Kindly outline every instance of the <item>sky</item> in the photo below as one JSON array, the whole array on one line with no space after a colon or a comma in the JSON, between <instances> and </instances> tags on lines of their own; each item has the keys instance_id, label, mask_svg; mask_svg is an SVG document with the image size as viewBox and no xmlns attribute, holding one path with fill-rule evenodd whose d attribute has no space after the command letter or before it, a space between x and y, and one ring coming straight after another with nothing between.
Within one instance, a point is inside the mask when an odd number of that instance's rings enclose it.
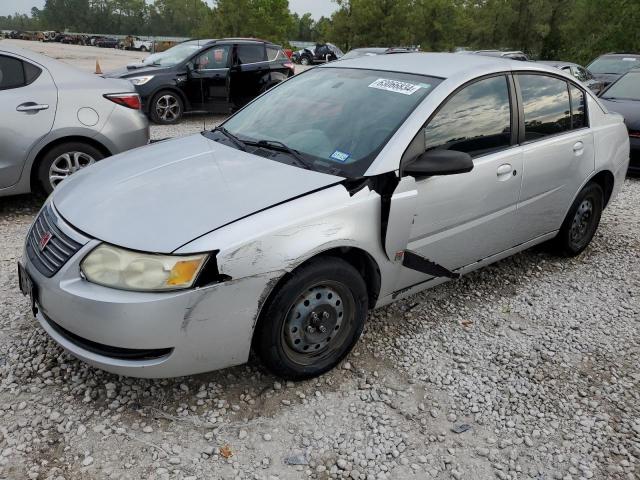
<instances>
[{"instance_id":1,"label":"sky","mask_svg":"<svg viewBox=\"0 0 640 480\"><path fill-rule=\"evenodd\" d=\"M289 0L291 10L301 15L307 12L311 13L314 19L318 19L322 16L329 16L338 6L331 0ZM43 7L45 0L0 0L0 16L11 15L15 13L29 13L32 7L35 6L39 8Z\"/></svg>"}]
</instances>

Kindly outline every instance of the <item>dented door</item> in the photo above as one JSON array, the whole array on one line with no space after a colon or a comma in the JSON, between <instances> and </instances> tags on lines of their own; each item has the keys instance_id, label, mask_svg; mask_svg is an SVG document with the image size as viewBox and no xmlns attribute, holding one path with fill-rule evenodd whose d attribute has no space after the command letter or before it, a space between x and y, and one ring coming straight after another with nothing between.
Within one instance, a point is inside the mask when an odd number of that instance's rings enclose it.
<instances>
[{"instance_id":1,"label":"dented door","mask_svg":"<svg viewBox=\"0 0 640 480\"><path fill-rule=\"evenodd\" d=\"M385 251L388 257L392 261L401 261L403 252L407 247L412 224L416 210L416 202L418 193L416 189L416 183L413 177L408 176L401 179L394 191L389 199L383 199L383 230ZM385 211L388 211L385 229ZM389 202L385 209L384 202Z\"/></svg>"}]
</instances>

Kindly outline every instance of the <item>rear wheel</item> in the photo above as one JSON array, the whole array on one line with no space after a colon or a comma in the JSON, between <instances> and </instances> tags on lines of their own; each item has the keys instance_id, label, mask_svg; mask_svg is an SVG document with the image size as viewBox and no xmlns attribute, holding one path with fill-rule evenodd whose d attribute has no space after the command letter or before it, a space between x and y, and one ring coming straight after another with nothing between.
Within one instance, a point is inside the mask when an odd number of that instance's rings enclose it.
<instances>
[{"instance_id":1,"label":"rear wheel","mask_svg":"<svg viewBox=\"0 0 640 480\"><path fill-rule=\"evenodd\" d=\"M598 227L604 206L604 195L601 187L595 183L589 183L580 192L573 203L567 215L557 236L553 241L556 252L564 256L575 256L580 254L590 243Z\"/></svg>"},{"instance_id":2,"label":"rear wheel","mask_svg":"<svg viewBox=\"0 0 640 480\"><path fill-rule=\"evenodd\" d=\"M279 287L264 309L254 335L254 348L266 366L275 374L286 379L300 380L317 376L333 368L348 354L360 336L366 319L368 302L365 282L355 268L339 258L323 257L300 267Z\"/></svg>"},{"instance_id":3,"label":"rear wheel","mask_svg":"<svg viewBox=\"0 0 640 480\"><path fill-rule=\"evenodd\" d=\"M306 66L310 64L310 60L308 56L302 56L300 60L300 64L304 66Z\"/></svg>"},{"instance_id":4,"label":"rear wheel","mask_svg":"<svg viewBox=\"0 0 640 480\"><path fill-rule=\"evenodd\" d=\"M40 186L45 193L49 194L64 180L79 170L88 166L104 158L104 154L99 150L88 144L80 142L69 142L55 146L44 155L39 165L37 175Z\"/></svg>"},{"instance_id":5,"label":"rear wheel","mask_svg":"<svg viewBox=\"0 0 640 480\"><path fill-rule=\"evenodd\" d=\"M162 124L173 124L178 122L182 117L184 110L184 105L181 99L177 93L166 90L158 93L152 99L149 111L151 118L155 123Z\"/></svg>"}]
</instances>

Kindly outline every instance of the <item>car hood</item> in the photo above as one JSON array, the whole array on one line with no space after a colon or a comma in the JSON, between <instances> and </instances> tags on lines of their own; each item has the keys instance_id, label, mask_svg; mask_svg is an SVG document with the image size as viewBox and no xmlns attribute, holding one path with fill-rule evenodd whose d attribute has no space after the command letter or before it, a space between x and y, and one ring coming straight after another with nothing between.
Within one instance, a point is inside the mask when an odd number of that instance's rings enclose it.
<instances>
[{"instance_id":1,"label":"car hood","mask_svg":"<svg viewBox=\"0 0 640 480\"><path fill-rule=\"evenodd\" d=\"M92 237L116 245L131 249L159 253L169 253L198 237L237 220L305 194L340 182L343 178L284 164L237 150L196 134L188 137L158 143L111 157L78 172L62 183L53 193L52 200L56 209L64 219L77 229Z\"/></svg>"},{"instance_id":2,"label":"car hood","mask_svg":"<svg viewBox=\"0 0 640 480\"><path fill-rule=\"evenodd\" d=\"M154 75L167 72L169 67L152 66L141 63L133 63L127 65L126 68L112 71L105 73L103 76L107 78L127 78L146 75Z\"/></svg>"},{"instance_id":3,"label":"car hood","mask_svg":"<svg viewBox=\"0 0 640 480\"><path fill-rule=\"evenodd\" d=\"M640 130L640 101L619 99L608 99L600 98L600 100L610 112L618 113L624 117L628 130Z\"/></svg>"},{"instance_id":4,"label":"car hood","mask_svg":"<svg viewBox=\"0 0 640 480\"><path fill-rule=\"evenodd\" d=\"M622 76L620 75L622 74L596 74L592 72L593 77L597 80L603 82L604 85L607 86L615 81Z\"/></svg>"}]
</instances>

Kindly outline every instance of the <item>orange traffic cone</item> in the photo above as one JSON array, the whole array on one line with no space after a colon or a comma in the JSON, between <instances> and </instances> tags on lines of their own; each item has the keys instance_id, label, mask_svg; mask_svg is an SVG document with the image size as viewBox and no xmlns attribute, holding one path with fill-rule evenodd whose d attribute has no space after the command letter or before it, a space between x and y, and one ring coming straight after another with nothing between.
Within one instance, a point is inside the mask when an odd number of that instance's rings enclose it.
<instances>
[{"instance_id":1,"label":"orange traffic cone","mask_svg":"<svg viewBox=\"0 0 640 480\"><path fill-rule=\"evenodd\" d=\"M97 74L101 75L103 73L100 67L100 65L98 59L96 59L95 74Z\"/></svg>"}]
</instances>

